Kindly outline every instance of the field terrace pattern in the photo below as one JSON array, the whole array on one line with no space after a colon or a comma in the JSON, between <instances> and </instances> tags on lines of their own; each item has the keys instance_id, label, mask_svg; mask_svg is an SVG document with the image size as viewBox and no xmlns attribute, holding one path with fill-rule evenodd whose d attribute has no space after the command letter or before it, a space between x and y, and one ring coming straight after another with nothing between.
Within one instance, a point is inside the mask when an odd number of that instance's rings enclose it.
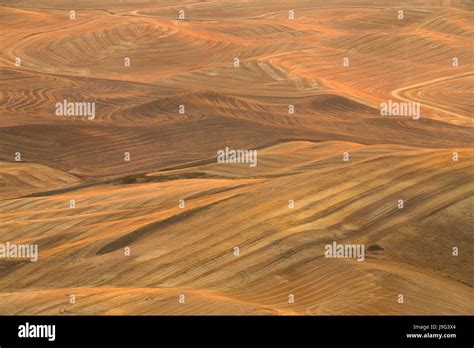
<instances>
[{"instance_id":1,"label":"field terrace pattern","mask_svg":"<svg viewBox=\"0 0 474 348\"><path fill-rule=\"evenodd\" d=\"M348 315L474 314L474 243L473 32L473 1L370 1L282 0L218 1L0 0L0 244L38 246L37 261L0 254L0 314L105 315ZM364 260L348 257L326 258L326 246L335 244L365 246ZM227 149L256 151L256 164L219 162L218 153ZM94 114L63 115L58 110L63 103L94 103ZM419 105L419 114L381 114L382 104Z\"/></svg>"}]
</instances>

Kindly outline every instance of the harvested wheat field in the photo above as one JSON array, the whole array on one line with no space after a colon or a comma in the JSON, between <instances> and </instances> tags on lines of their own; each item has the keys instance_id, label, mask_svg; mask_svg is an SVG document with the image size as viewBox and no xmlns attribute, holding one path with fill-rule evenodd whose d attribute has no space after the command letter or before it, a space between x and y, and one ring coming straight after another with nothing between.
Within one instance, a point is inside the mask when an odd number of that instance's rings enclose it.
<instances>
[{"instance_id":1,"label":"harvested wheat field","mask_svg":"<svg viewBox=\"0 0 474 348\"><path fill-rule=\"evenodd\" d=\"M259 0L241 1L0 0L0 315L474 315L474 129L473 2L466 0L440 1Z\"/></svg>"}]
</instances>

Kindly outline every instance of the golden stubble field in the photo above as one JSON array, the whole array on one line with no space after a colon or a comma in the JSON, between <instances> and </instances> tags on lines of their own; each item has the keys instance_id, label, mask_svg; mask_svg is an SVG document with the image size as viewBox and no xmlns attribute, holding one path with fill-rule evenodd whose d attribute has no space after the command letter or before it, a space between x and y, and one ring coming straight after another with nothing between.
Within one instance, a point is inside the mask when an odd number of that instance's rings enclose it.
<instances>
[{"instance_id":1,"label":"golden stubble field","mask_svg":"<svg viewBox=\"0 0 474 348\"><path fill-rule=\"evenodd\" d=\"M474 314L474 165L472 1L321 1L316 0L186 1L52 1L0 0L0 243L37 244L39 260L0 258L0 314L106 315L125 314L278 314L287 315ZM95 118L57 116L54 105L64 100L96 102ZM226 149L258 149L258 165L217 163L216 151ZM326 243L365 244L365 259L324 257ZM380 103L391 101L421 104L421 117L380 116Z\"/></svg>"}]
</instances>

